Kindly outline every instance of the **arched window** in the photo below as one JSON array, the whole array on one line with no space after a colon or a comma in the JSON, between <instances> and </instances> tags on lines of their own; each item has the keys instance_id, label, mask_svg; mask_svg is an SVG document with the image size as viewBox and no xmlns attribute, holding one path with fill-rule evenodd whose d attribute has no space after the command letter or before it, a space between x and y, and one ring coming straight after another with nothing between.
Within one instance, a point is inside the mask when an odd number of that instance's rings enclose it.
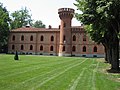
<instances>
[{"instance_id":1,"label":"arched window","mask_svg":"<svg viewBox=\"0 0 120 90\"><path fill-rule=\"evenodd\" d=\"M33 41L33 36L31 36L30 39L30 41Z\"/></svg>"},{"instance_id":2,"label":"arched window","mask_svg":"<svg viewBox=\"0 0 120 90\"><path fill-rule=\"evenodd\" d=\"M76 52L74 51L76 51L76 47L74 46L72 47L72 51Z\"/></svg>"},{"instance_id":3,"label":"arched window","mask_svg":"<svg viewBox=\"0 0 120 90\"><path fill-rule=\"evenodd\" d=\"M51 41L54 41L54 37L52 35L51 37Z\"/></svg>"},{"instance_id":4,"label":"arched window","mask_svg":"<svg viewBox=\"0 0 120 90\"><path fill-rule=\"evenodd\" d=\"M83 36L83 41L86 41L86 35Z\"/></svg>"},{"instance_id":5,"label":"arched window","mask_svg":"<svg viewBox=\"0 0 120 90\"><path fill-rule=\"evenodd\" d=\"M76 41L76 36L74 34L73 39L73 41Z\"/></svg>"},{"instance_id":6,"label":"arched window","mask_svg":"<svg viewBox=\"0 0 120 90\"><path fill-rule=\"evenodd\" d=\"M86 38L83 38L83 41L86 41Z\"/></svg>"},{"instance_id":7,"label":"arched window","mask_svg":"<svg viewBox=\"0 0 120 90\"><path fill-rule=\"evenodd\" d=\"M12 38L13 41L15 41L15 35L13 35Z\"/></svg>"},{"instance_id":8,"label":"arched window","mask_svg":"<svg viewBox=\"0 0 120 90\"><path fill-rule=\"evenodd\" d=\"M21 50L24 50L24 46L22 44L21 46Z\"/></svg>"},{"instance_id":9,"label":"arched window","mask_svg":"<svg viewBox=\"0 0 120 90\"><path fill-rule=\"evenodd\" d=\"M94 52L97 52L97 48L96 45L93 49Z\"/></svg>"},{"instance_id":10,"label":"arched window","mask_svg":"<svg viewBox=\"0 0 120 90\"><path fill-rule=\"evenodd\" d=\"M86 46L83 47L83 52L86 52Z\"/></svg>"},{"instance_id":11,"label":"arched window","mask_svg":"<svg viewBox=\"0 0 120 90\"><path fill-rule=\"evenodd\" d=\"M63 41L67 40L66 39L65 34L63 37Z\"/></svg>"},{"instance_id":12,"label":"arched window","mask_svg":"<svg viewBox=\"0 0 120 90\"><path fill-rule=\"evenodd\" d=\"M15 48L15 45L12 45L12 50L16 49Z\"/></svg>"},{"instance_id":13,"label":"arched window","mask_svg":"<svg viewBox=\"0 0 120 90\"><path fill-rule=\"evenodd\" d=\"M50 49L50 51L53 51L53 46L51 46Z\"/></svg>"},{"instance_id":14,"label":"arched window","mask_svg":"<svg viewBox=\"0 0 120 90\"><path fill-rule=\"evenodd\" d=\"M66 23L64 23L64 27L66 27Z\"/></svg>"},{"instance_id":15,"label":"arched window","mask_svg":"<svg viewBox=\"0 0 120 90\"><path fill-rule=\"evenodd\" d=\"M24 36L22 34L21 39L21 41L24 41Z\"/></svg>"},{"instance_id":16,"label":"arched window","mask_svg":"<svg viewBox=\"0 0 120 90\"><path fill-rule=\"evenodd\" d=\"M42 36L41 35L40 41L44 41L44 37Z\"/></svg>"},{"instance_id":17,"label":"arched window","mask_svg":"<svg viewBox=\"0 0 120 90\"><path fill-rule=\"evenodd\" d=\"M41 44L40 49L40 51L43 51L43 46Z\"/></svg>"},{"instance_id":18,"label":"arched window","mask_svg":"<svg viewBox=\"0 0 120 90\"><path fill-rule=\"evenodd\" d=\"M63 46L63 51L65 51L65 46Z\"/></svg>"},{"instance_id":19,"label":"arched window","mask_svg":"<svg viewBox=\"0 0 120 90\"><path fill-rule=\"evenodd\" d=\"M30 50L33 50L33 46L31 44L30 46Z\"/></svg>"}]
</instances>

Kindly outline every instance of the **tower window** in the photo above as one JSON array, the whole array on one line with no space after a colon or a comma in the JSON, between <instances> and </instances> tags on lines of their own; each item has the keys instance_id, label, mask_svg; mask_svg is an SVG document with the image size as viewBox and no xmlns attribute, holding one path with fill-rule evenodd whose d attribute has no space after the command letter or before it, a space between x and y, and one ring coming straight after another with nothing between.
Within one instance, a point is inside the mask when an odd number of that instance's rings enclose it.
<instances>
[{"instance_id":1,"label":"tower window","mask_svg":"<svg viewBox=\"0 0 120 90\"><path fill-rule=\"evenodd\" d=\"M43 51L43 46L41 44L40 49L40 51Z\"/></svg>"},{"instance_id":2,"label":"tower window","mask_svg":"<svg viewBox=\"0 0 120 90\"><path fill-rule=\"evenodd\" d=\"M53 51L53 46L51 46L50 49L50 51Z\"/></svg>"},{"instance_id":3,"label":"tower window","mask_svg":"<svg viewBox=\"0 0 120 90\"><path fill-rule=\"evenodd\" d=\"M41 35L40 41L44 41L44 37L42 36Z\"/></svg>"},{"instance_id":4,"label":"tower window","mask_svg":"<svg viewBox=\"0 0 120 90\"><path fill-rule=\"evenodd\" d=\"M93 49L94 52L97 52L97 48L96 45Z\"/></svg>"},{"instance_id":5,"label":"tower window","mask_svg":"<svg viewBox=\"0 0 120 90\"><path fill-rule=\"evenodd\" d=\"M86 46L83 47L83 52L86 52Z\"/></svg>"},{"instance_id":6,"label":"tower window","mask_svg":"<svg viewBox=\"0 0 120 90\"><path fill-rule=\"evenodd\" d=\"M30 41L33 41L33 36L31 36L30 39Z\"/></svg>"},{"instance_id":7,"label":"tower window","mask_svg":"<svg viewBox=\"0 0 120 90\"><path fill-rule=\"evenodd\" d=\"M63 46L63 51L65 51L65 46Z\"/></svg>"},{"instance_id":8,"label":"tower window","mask_svg":"<svg viewBox=\"0 0 120 90\"><path fill-rule=\"evenodd\" d=\"M22 34L21 39L21 41L24 41L24 36Z\"/></svg>"},{"instance_id":9,"label":"tower window","mask_svg":"<svg viewBox=\"0 0 120 90\"><path fill-rule=\"evenodd\" d=\"M66 38L64 34L63 39L64 42Z\"/></svg>"},{"instance_id":10,"label":"tower window","mask_svg":"<svg viewBox=\"0 0 120 90\"><path fill-rule=\"evenodd\" d=\"M12 45L12 50L16 49L15 48L15 45Z\"/></svg>"},{"instance_id":11,"label":"tower window","mask_svg":"<svg viewBox=\"0 0 120 90\"><path fill-rule=\"evenodd\" d=\"M76 47L74 45L72 48L73 53L74 52L76 51Z\"/></svg>"},{"instance_id":12,"label":"tower window","mask_svg":"<svg viewBox=\"0 0 120 90\"><path fill-rule=\"evenodd\" d=\"M30 50L33 50L33 46L31 44L30 46Z\"/></svg>"},{"instance_id":13,"label":"tower window","mask_svg":"<svg viewBox=\"0 0 120 90\"><path fill-rule=\"evenodd\" d=\"M74 34L73 39L73 41L76 41L76 36Z\"/></svg>"},{"instance_id":14,"label":"tower window","mask_svg":"<svg viewBox=\"0 0 120 90\"><path fill-rule=\"evenodd\" d=\"M86 41L86 38L83 38L83 41Z\"/></svg>"},{"instance_id":15,"label":"tower window","mask_svg":"<svg viewBox=\"0 0 120 90\"><path fill-rule=\"evenodd\" d=\"M24 50L24 46L22 44L21 46L21 50Z\"/></svg>"},{"instance_id":16,"label":"tower window","mask_svg":"<svg viewBox=\"0 0 120 90\"><path fill-rule=\"evenodd\" d=\"M13 35L12 40L15 41L15 35Z\"/></svg>"},{"instance_id":17,"label":"tower window","mask_svg":"<svg viewBox=\"0 0 120 90\"><path fill-rule=\"evenodd\" d=\"M54 41L54 37L52 35L51 37L51 41Z\"/></svg>"},{"instance_id":18,"label":"tower window","mask_svg":"<svg viewBox=\"0 0 120 90\"><path fill-rule=\"evenodd\" d=\"M66 27L66 23L64 23L64 27Z\"/></svg>"}]
</instances>

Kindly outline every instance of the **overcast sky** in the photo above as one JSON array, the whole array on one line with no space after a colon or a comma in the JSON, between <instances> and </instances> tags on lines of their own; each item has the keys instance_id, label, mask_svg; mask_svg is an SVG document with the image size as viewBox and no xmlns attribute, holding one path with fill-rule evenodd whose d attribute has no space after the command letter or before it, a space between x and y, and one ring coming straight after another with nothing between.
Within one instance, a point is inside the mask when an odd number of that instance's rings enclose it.
<instances>
[{"instance_id":1,"label":"overcast sky","mask_svg":"<svg viewBox=\"0 0 120 90\"><path fill-rule=\"evenodd\" d=\"M60 20L58 14L58 9L60 8L67 7L75 9L76 12L78 12L76 6L74 6L75 0L0 0L1 3L3 3L3 6L7 8L7 9L11 14L13 11L20 10L23 6L23 8L26 7L27 7L27 8L30 12L31 15L32 13L32 19L37 20L41 20L46 26L47 28L49 24L50 25L53 27L58 27L60 23ZM79 26L80 24L81 23L74 18L72 21L73 21L72 24L72 26Z\"/></svg>"}]
</instances>

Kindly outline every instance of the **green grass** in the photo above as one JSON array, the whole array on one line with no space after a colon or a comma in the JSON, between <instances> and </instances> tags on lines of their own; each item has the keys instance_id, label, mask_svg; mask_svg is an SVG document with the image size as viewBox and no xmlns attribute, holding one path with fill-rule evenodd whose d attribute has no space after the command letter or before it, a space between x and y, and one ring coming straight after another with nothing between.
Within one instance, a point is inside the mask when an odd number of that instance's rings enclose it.
<instances>
[{"instance_id":1,"label":"green grass","mask_svg":"<svg viewBox=\"0 0 120 90\"><path fill-rule=\"evenodd\" d=\"M47 57L41 56L27 56L23 55L19 56L20 60L18 61L13 60L15 56L11 55L0 55L0 90L120 90L120 74L111 74L106 72L106 68L109 68L109 65L104 63L103 59L91 58L70 57L55 57L45 56Z\"/></svg>"}]
</instances>

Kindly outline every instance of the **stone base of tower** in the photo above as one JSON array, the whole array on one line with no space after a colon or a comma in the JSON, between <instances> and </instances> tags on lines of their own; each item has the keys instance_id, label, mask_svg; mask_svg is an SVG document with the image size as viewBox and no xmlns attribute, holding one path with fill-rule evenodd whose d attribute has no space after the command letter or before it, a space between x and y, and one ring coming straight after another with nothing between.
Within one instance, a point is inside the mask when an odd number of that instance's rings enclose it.
<instances>
[{"instance_id":1,"label":"stone base of tower","mask_svg":"<svg viewBox=\"0 0 120 90\"><path fill-rule=\"evenodd\" d=\"M71 55L71 54L59 53L58 56L63 56L70 57Z\"/></svg>"}]
</instances>

